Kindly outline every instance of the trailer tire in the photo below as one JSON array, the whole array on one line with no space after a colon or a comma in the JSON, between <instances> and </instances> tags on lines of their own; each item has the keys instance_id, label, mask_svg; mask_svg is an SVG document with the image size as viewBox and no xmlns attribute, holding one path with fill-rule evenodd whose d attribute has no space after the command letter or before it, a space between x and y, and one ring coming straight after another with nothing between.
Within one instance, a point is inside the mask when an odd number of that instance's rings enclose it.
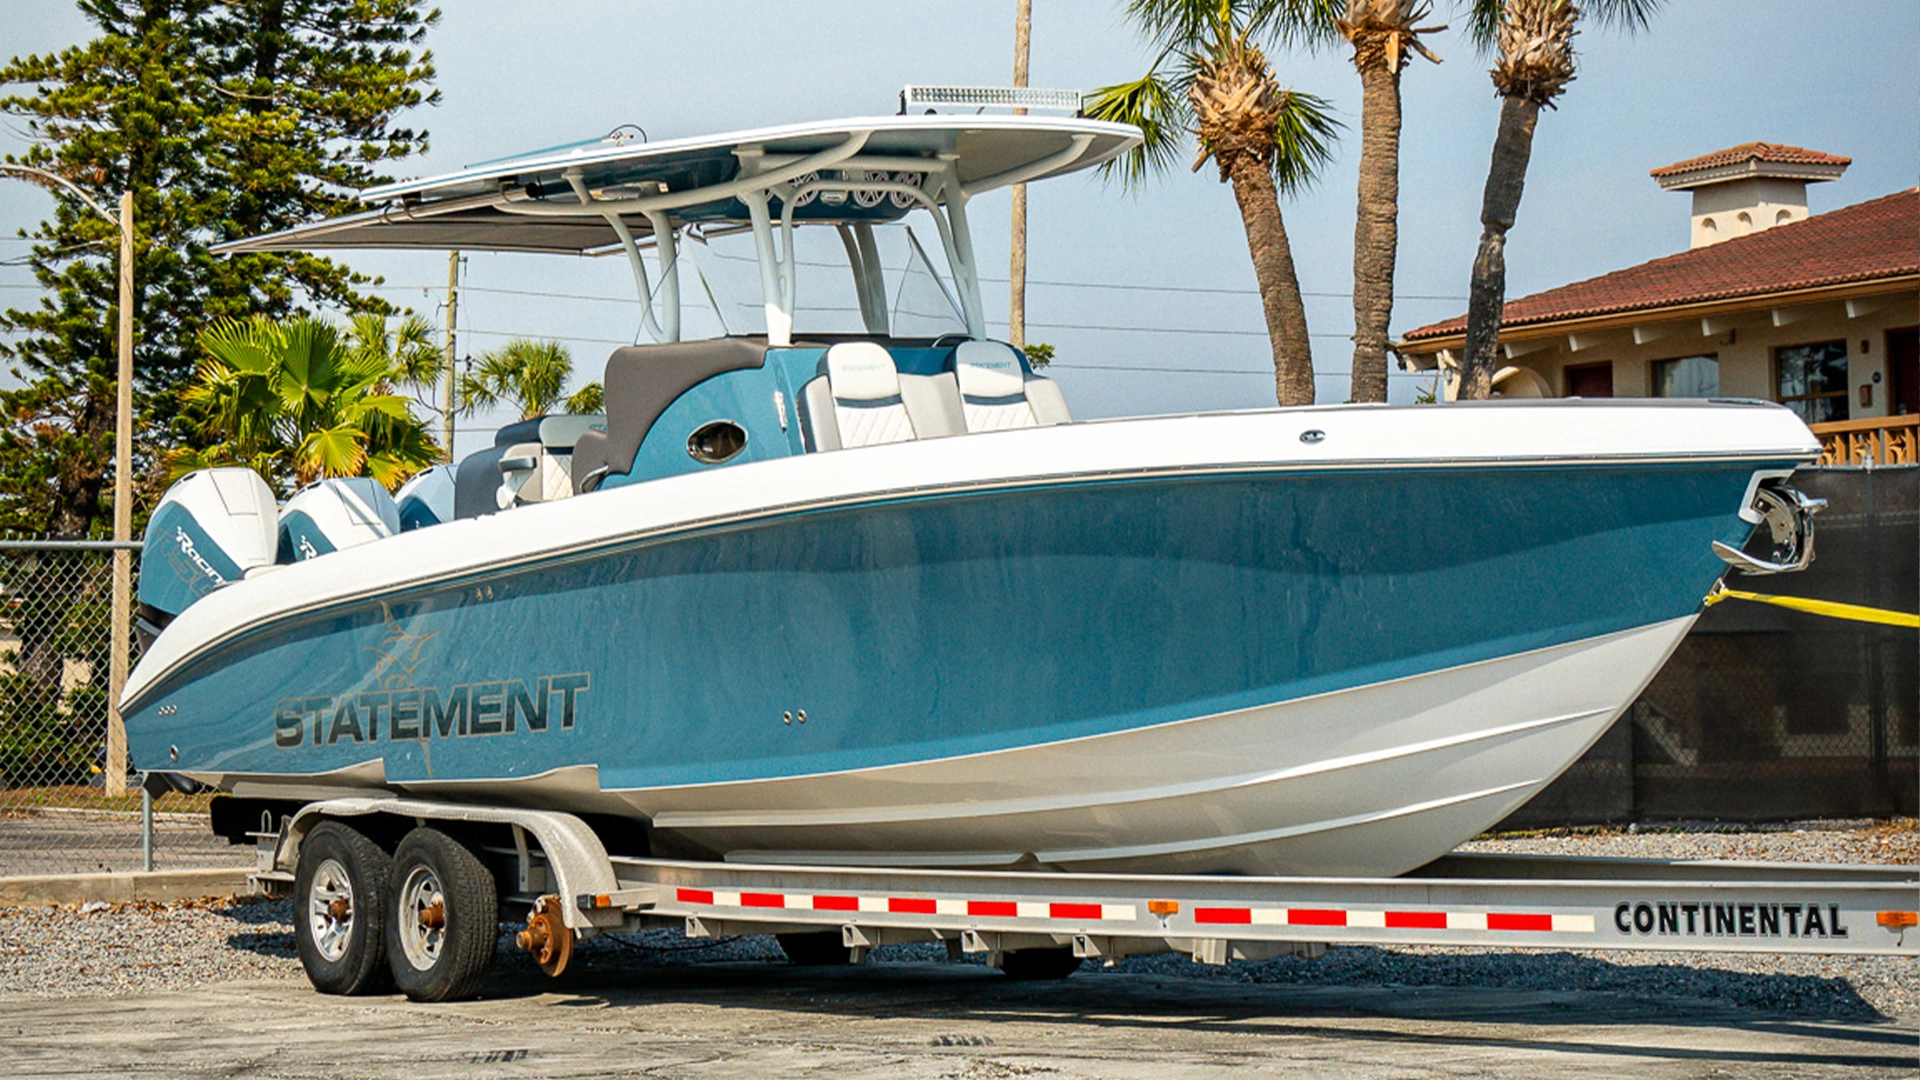
<instances>
[{"instance_id":1,"label":"trailer tire","mask_svg":"<svg viewBox=\"0 0 1920 1080\"><path fill-rule=\"evenodd\" d=\"M394 855L388 889L390 912L386 922L387 957L396 984L411 1000L433 1002L468 999L478 994L492 965L499 931L497 892L493 875L472 851L439 829L419 826L405 836Z\"/></svg>"},{"instance_id":2,"label":"trailer tire","mask_svg":"<svg viewBox=\"0 0 1920 1080\"><path fill-rule=\"evenodd\" d=\"M1032 948L1004 953L1001 959L1001 971L1010 979L1018 981L1036 981L1064 979L1076 972L1081 965L1081 959L1075 956L1071 948Z\"/></svg>"},{"instance_id":3,"label":"trailer tire","mask_svg":"<svg viewBox=\"0 0 1920 1080\"><path fill-rule=\"evenodd\" d=\"M843 942L841 934L838 930L827 932L789 933L776 935L778 943L791 963L800 966L828 966L845 965L851 963L851 952Z\"/></svg>"},{"instance_id":4,"label":"trailer tire","mask_svg":"<svg viewBox=\"0 0 1920 1080\"><path fill-rule=\"evenodd\" d=\"M387 891L392 859L365 835L338 821L325 821L315 827L302 842L295 878L296 952L314 989L324 994L353 995L382 992L392 987L386 956L385 922L389 906Z\"/></svg>"}]
</instances>

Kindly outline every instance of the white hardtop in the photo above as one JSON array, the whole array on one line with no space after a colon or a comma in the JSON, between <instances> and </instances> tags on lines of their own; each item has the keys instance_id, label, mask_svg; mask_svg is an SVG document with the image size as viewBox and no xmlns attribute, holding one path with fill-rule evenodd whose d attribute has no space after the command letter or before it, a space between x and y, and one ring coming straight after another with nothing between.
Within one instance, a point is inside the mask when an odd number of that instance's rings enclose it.
<instances>
[{"instance_id":1,"label":"white hardtop","mask_svg":"<svg viewBox=\"0 0 1920 1080\"><path fill-rule=\"evenodd\" d=\"M681 340L680 245L683 233L752 231L769 345L790 345L795 301L794 227L829 224L839 229L863 296L883 294L872 229L924 209L938 229L968 337L988 336L965 206L979 193L1095 167L1138 145L1143 135L1135 127L1075 117L900 115L818 122L653 143L613 133L601 140L491 162L439 177L379 186L360 193L361 202L387 204L379 209L219 246L216 253L354 248L624 254L630 266L646 332L656 342ZM862 302L869 332L886 332L878 306ZM655 258L651 269L642 255L643 240Z\"/></svg>"},{"instance_id":2,"label":"white hardtop","mask_svg":"<svg viewBox=\"0 0 1920 1080\"><path fill-rule=\"evenodd\" d=\"M937 204L1010 185L1036 181L1100 165L1139 143L1142 134L1131 126L1076 117L923 115L848 118L652 142L615 132L607 137L474 165L455 172L361 190L358 200L379 209L218 246L216 253L356 248L533 251L580 254L616 247L621 241L603 215L614 208L637 236L652 232L654 214L664 213L674 226L715 219L706 211L751 189L766 191L825 168L878 173L921 172L917 185ZM865 220L855 202L847 201L833 221ZM573 185L577 177L591 197L584 203ZM534 212L542 207L565 212L560 217Z\"/></svg>"}]
</instances>

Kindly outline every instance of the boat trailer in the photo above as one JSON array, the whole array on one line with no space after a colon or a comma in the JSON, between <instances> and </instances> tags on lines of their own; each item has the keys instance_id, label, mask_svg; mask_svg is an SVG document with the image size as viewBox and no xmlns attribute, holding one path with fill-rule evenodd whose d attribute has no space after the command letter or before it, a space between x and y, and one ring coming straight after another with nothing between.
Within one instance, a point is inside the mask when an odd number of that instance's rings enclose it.
<instances>
[{"instance_id":1,"label":"boat trailer","mask_svg":"<svg viewBox=\"0 0 1920 1080\"><path fill-rule=\"evenodd\" d=\"M477 844L498 889L480 908L528 913L519 941L551 975L564 971L576 938L675 927L692 939L751 934L807 935L803 942L845 949L843 960L858 963L875 947L899 943L943 942L952 957L982 953L989 966L1064 975L1085 961L1176 951L1208 965L1292 955L1318 957L1329 944L1920 956L1920 867L1453 854L1399 878L1218 877L741 864L610 855L586 822L563 812L354 796L309 804L258 837L261 863L251 880L261 891L282 896L295 888L303 838L322 822L448 832L492 838ZM431 914L443 922L476 905L450 895Z\"/></svg>"}]
</instances>

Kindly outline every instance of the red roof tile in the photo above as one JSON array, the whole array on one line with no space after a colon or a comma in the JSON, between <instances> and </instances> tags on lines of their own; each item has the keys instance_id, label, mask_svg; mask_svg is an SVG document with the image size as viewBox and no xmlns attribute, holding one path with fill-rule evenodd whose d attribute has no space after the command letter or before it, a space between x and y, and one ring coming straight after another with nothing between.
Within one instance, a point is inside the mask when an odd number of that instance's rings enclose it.
<instances>
[{"instance_id":1,"label":"red roof tile","mask_svg":"<svg viewBox=\"0 0 1920 1080\"><path fill-rule=\"evenodd\" d=\"M1650 175L1657 178L1695 170L1737 164L1750 161L1781 164L1851 165L1851 159L1793 146L1760 142L1750 142L1651 170Z\"/></svg>"},{"instance_id":2,"label":"red roof tile","mask_svg":"<svg viewBox=\"0 0 1920 1080\"><path fill-rule=\"evenodd\" d=\"M1507 328L1840 284L1920 274L1920 187L1585 280L1506 302L1501 326ZM1402 337L1407 343L1459 334L1465 330L1465 315L1412 330Z\"/></svg>"}]
</instances>

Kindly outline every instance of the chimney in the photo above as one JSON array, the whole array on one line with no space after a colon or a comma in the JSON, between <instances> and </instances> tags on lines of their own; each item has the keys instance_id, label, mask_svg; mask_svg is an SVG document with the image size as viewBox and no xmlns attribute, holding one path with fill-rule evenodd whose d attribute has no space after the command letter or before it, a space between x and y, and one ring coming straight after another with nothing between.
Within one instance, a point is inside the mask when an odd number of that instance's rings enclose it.
<instances>
[{"instance_id":1,"label":"chimney","mask_svg":"<svg viewBox=\"0 0 1920 1080\"><path fill-rule=\"evenodd\" d=\"M1779 144L1752 142L1652 170L1651 175L1664 190L1691 190L1693 194L1690 248L1697 248L1807 218L1806 185L1839 178L1850 164L1851 159Z\"/></svg>"}]
</instances>

